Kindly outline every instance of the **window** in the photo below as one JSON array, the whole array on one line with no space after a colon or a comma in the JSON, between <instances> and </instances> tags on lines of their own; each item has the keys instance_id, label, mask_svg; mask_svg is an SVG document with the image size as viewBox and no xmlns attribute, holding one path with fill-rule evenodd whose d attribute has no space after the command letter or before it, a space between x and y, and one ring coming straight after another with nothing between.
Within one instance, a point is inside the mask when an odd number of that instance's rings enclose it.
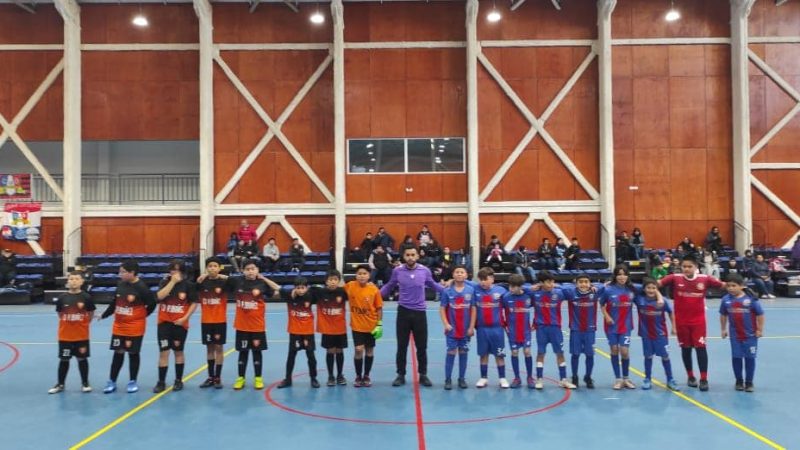
<instances>
[{"instance_id":1,"label":"window","mask_svg":"<svg viewBox=\"0 0 800 450\"><path fill-rule=\"evenodd\" d=\"M371 173L437 173L450 172L461 173L465 172L464 161L464 138L442 138L373 139L353 139L348 141L348 172L352 174Z\"/></svg>"}]
</instances>

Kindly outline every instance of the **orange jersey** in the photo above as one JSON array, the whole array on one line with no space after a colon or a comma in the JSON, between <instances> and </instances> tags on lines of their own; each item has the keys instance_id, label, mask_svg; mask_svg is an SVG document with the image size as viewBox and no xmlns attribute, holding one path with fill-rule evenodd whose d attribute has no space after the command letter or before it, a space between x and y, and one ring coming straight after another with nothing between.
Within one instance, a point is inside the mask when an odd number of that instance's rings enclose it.
<instances>
[{"instance_id":1,"label":"orange jersey","mask_svg":"<svg viewBox=\"0 0 800 450\"><path fill-rule=\"evenodd\" d=\"M153 292L151 292L145 283L140 280L135 283L118 282L115 299L106 312L103 317L110 315L109 310L114 314L114 322L112 328L112 335L136 337L145 335L146 326L146 317L155 309L155 298Z\"/></svg>"},{"instance_id":2,"label":"orange jersey","mask_svg":"<svg viewBox=\"0 0 800 450\"><path fill-rule=\"evenodd\" d=\"M339 335L347 333L346 320L346 307L347 293L341 288L330 290L326 288L321 288L314 291L314 296L317 307L317 332L330 335Z\"/></svg>"},{"instance_id":3,"label":"orange jersey","mask_svg":"<svg viewBox=\"0 0 800 450\"><path fill-rule=\"evenodd\" d=\"M236 311L234 323L234 328L239 331L252 332L266 332L265 315L266 306L265 299L265 294L268 298L272 294L272 290L263 281L257 280L238 279L236 282L235 296L236 300Z\"/></svg>"},{"instance_id":4,"label":"orange jersey","mask_svg":"<svg viewBox=\"0 0 800 450\"><path fill-rule=\"evenodd\" d=\"M185 316L189 309L190 303L196 302L197 298L196 290L194 284L186 280L183 280L175 285L167 297L159 301L157 323L173 323ZM159 290L168 284L169 280L162 280L159 287ZM185 329L189 328L188 320L182 325Z\"/></svg>"},{"instance_id":5,"label":"orange jersey","mask_svg":"<svg viewBox=\"0 0 800 450\"><path fill-rule=\"evenodd\" d=\"M357 281L351 281L345 284L345 290L348 296L348 300L350 304L351 320L351 330L366 333L372 332L377 324L378 318L378 310L383 308L383 304L382 297L379 289L373 284L369 283L362 287Z\"/></svg>"},{"instance_id":6,"label":"orange jersey","mask_svg":"<svg viewBox=\"0 0 800 450\"><path fill-rule=\"evenodd\" d=\"M59 317L58 336L58 340L70 342L83 341L89 340L90 332L90 324L95 310L95 306L91 299L91 295L85 292L81 292L77 294L68 293L60 296L56 304L56 310Z\"/></svg>"},{"instance_id":7,"label":"orange jersey","mask_svg":"<svg viewBox=\"0 0 800 450\"><path fill-rule=\"evenodd\" d=\"M314 335L314 317L312 308L313 300L311 293L309 291L304 295L292 299L290 293L287 299L287 307L288 319L287 330L290 334L303 335Z\"/></svg>"},{"instance_id":8,"label":"orange jersey","mask_svg":"<svg viewBox=\"0 0 800 450\"><path fill-rule=\"evenodd\" d=\"M201 307L201 323L227 323L227 307L229 287L231 286L230 279L227 280L206 278L202 283L198 285L198 296Z\"/></svg>"}]
</instances>

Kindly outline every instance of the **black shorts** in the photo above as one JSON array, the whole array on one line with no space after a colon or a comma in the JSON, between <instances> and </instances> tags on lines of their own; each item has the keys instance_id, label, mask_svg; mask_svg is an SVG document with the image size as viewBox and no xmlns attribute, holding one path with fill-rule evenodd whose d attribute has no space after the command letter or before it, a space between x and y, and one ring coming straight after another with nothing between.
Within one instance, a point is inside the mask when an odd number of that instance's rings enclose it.
<instances>
[{"instance_id":1,"label":"black shorts","mask_svg":"<svg viewBox=\"0 0 800 450\"><path fill-rule=\"evenodd\" d=\"M114 350L122 350L129 353L140 353L143 337L144 336L132 336L112 335L109 349Z\"/></svg>"},{"instance_id":2,"label":"black shorts","mask_svg":"<svg viewBox=\"0 0 800 450\"><path fill-rule=\"evenodd\" d=\"M164 351L172 350L177 351L183 351L186 341L188 330L181 326L168 322L159 323L158 325L157 335L159 350Z\"/></svg>"},{"instance_id":3,"label":"black shorts","mask_svg":"<svg viewBox=\"0 0 800 450\"><path fill-rule=\"evenodd\" d=\"M268 346L265 332L249 332L236 330L236 343L235 347L237 351L244 351L252 349L255 350L267 350ZM254 341L259 341L258 345L254 345Z\"/></svg>"},{"instance_id":4,"label":"black shorts","mask_svg":"<svg viewBox=\"0 0 800 450\"><path fill-rule=\"evenodd\" d=\"M290 334L289 341L289 350L295 349L295 351L306 350L314 351L316 347L315 346L315 334L306 335Z\"/></svg>"},{"instance_id":5,"label":"black shorts","mask_svg":"<svg viewBox=\"0 0 800 450\"><path fill-rule=\"evenodd\" d=\"M213 344L220 345L224 345L226 342L227 323L203 323L201 325L202 345L208 345Z\"/></svg>"},{"instance_id":6,"label":"black shorts","mask_svg":"<svg viewBox=\"0 0 800 450\"><path fill-rule=\"evenodd\" d=\"M321 345L324 349L337 348L347 348L348 344L347 335L345 334L338 335L322 334Z\"/></svg>"},{"instance_id":7,"label":"black shorts","mask_svg":"<svg viewBox=\"0 0 800 450\"><path fill-rule=\"evenodd\" d=\"M68 359L72 357L81 358L85 358L90 356L90 343L87 339L83 341L59 341L58 357L61 359Z\"/></svg>"},{"instance_id":8,"label":"black shorts","mask_svg":"<svg viewBox=\"0 0 800 450\"><path fill-rule=\"evenodd\" d=\"M368 348L374 348L376 344L376 340L372 334L366 332L352 331L353 342L356 347L360 346L364 346Z\"/></svg>"}]
</instances>

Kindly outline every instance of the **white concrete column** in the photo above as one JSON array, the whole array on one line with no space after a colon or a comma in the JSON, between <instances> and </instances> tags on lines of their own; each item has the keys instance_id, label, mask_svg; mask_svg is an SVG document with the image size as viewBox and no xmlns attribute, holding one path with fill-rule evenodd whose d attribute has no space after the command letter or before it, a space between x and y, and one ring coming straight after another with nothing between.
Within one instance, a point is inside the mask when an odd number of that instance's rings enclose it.
<instances>
[{"instance_id":1,"label":"white concrete column","mask_svg":"<svg viewBox=\"0 0 800 450\"><path fill-rule=\"evenodd\" d=\"M611 15L616 5L616 0L598 0L598 39L597 43L598 65L599 119L599 152L600 204L601 208L600 219L600 250L613 267L615 261L615 224L616 220L614 186L614 156L613 123L612 78L612 54Z\"/></svg>"},{"instance_id":2,"label":"white concrete column","mask_svg":"<svg viewBox=\"0 0 800 450\"><path fill-rule=\"evenodd\" d=\"M466 73L467 95L467 155L468 195L468 226L469 240L471 247L472 273L477 274L480 261L480 249L482 244L480 240L479 186L478 129L478 89L477 80L478 56L480 49L477 37L477 19L479 8L478 0L467 0L466 7Z\"/></svg>"},{"instance_id":3,"label":"white concrete column","mask_svg":"<svg viewBox=\"0 0 800 450\"><path fill-rule=\"evenodd\" d=\"M215 206L214 193L214 116L213 93L213 60L214 56L212 8L208 0L194 0L194 7L199 23L199 93L200 103L199 126L199 192L200 206L199 229L199 256L202 268L206 258L214 255Z\"/></svg>"},{"instance_id":4,"label":"white concrete column","mask_svg":"<svg viewBox=\"0 0 800 450\"><path fill-rule=\"evenodd\" d=\"M731 0L731 70L732 92L733 166L734 242L736 250L742 253L752 245L752 207L751 184L750 127L748 56L748 19L754 0Z\"/></svg>"},{"instance_id":5,"label":"white concrete column","mask_svg":"<svg viewBox=\"0 0 800 450\"><path fill-rule=\"evenodd\" d=\"M343 5L342 0L333 0L331 4L331 13L333 24L333 84L334 106L334 186L335 226L335 246L334 250L337 270L342 271L344 266L344 249L347 244L346 239L346 148L345 125L345 100L344 43Z\"/></svg>"}]
</instances>

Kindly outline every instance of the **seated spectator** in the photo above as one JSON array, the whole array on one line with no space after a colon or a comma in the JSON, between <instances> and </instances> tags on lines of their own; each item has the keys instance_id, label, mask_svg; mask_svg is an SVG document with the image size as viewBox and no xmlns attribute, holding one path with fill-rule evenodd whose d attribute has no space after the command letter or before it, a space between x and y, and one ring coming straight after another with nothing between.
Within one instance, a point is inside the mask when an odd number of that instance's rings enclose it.
<instances>
[{"instance_id":1,"label":"seated spectator","mask_svg":"<svg viewBox=\"0 0 800 450\"><path fill-rule=\"evenodd\" d=\"M499 244L495 244L493 248L490 249L487 255L486 261L487 265L493 269L495 273L503 271L503 251Z\"/></svg>"},{"instance_id":2,"label":"seated spectator","mask_svg":"<svg viewBox=\"0 0 800 450\"><path fill-rule=\"evenodd\" d=\"M404 253L405 249L409 248L417 248L417 245L415 243L413 238L409 235L405 235L402 242L401 243L398 250L401 255Z\"/></svg>"},{"instance_id":3,"label":"seated spectator","mask_svg":"<svg viewBox=\"0 0 800 450\"><path fill-rule=\"evenodd\" d=\"M422 245L419 247L425 249L427 255L434 260L434 265L440 264L442 251L438 244L435 240L431 240L427 245Z\"/></svg>"},{"instance_id":4,"label":"seated spectator","mask_svg":"<svg viewBox=\"0 0 800 450\"><path fill-rule=\"evenodd\" d=\"M715 252L720 255L722 251L722 240L718 226L713 226L707 235L704 242L704 246L706 250Z\"/></svg>"},{"instance_id":5,"label":"seated spectator","mask_svg":"<svg viewBox=\"0 0 800 450\"><path fill-rule=\"evenodd\" d=\"M433 240L433 236L429 230L427 225L423 225L421 231L417 235L417 240L420 246L430 244Z\"/></svg>"},{"instance_id":6,"label":"seated spectator","mask_svg":"<svg viewBox=\"0 0 800 450\"><path fill-rule=\"evenodd\" d=\"M697 249L695 245L689 237L684 237L681 242L678 243L676 247L676 252L679 253L679 259L683 257L683 256L694 255L696 256L697 252Z\"/></svg>"},{"instance_id":7,"label":"seated spectator","mask_svg":"<svg viewBox=\"0 0 800 450\"><path fill-rule=\"evenodd\" d=\"M577 237L573 237L571 241L571 245L567 249L565 254L566 262L566 268L571 270L575 270L579 268L579 263L580 251L581 251Z\"/></svg>"},{"instance_id":8,"label":"seated spectator","mask_svg":"<svg viewBox=\"0 0 800 450\"><path fill-rule=\"evenodd\" d=\"M255 229L254 229L248 224L248 220L241 220L239 229L237 235L239 240L246 241L244 242L251 241L257 241L258 237Z\"/></svg>"},{"instance_id":9,"label":"seated spectator","mask_svg":"<svg viewBox=\"0 0 800 450\"><path fill-rule=\"evenodd\" d=\"M723 274L723 279L727 279L728 276L732 274L739 274L745 277L749 276L739 267L737 262L733 257L721 268L722 276Z\"/></svg>"},{"instance_id":10,"label":"seated spectator","mask_svg":"<svg viewBox=\"0 0 800 450\"><path fill-rule=\"evenodd\" d=\"M755 258L753 254L752 250L746 250L742 259L741 270L748 278L750 275L753 267L755 263Z\"/></svg>"},{"instance_id":11,"label":"seated spectator","mask_svg":"<svg viewBox=\"0 0 800 450\"><path fill-rule=\"evenodd\" d=\"M676 257L671 259L669 268L668 270L669 274L681 274L682 272L681 264L680 263L680 259Z\"/></svg>"},{"instance_id":12,"label":"seated spectator","mask_svg":"<svg viewBox=\"0 0 800 450\"><path fill-rule=\"evenodd\" d=\"M438 282L446 282L452 279L453 266L449 260L443 260L440 267L435 269L433 272L434 279Z\"/></svg>"},{"instance_id":13,"label":"seated spectator","mask_svg":"<svg viewBox=\"0 0 800 450\"><path fill-rule=\"evenodd\" d=\"M712 276L719 279L720 277L720 269L716 252L711 251L707 251L703 249L699 249L698 255L702 264L702 268L701 273Z\"/></svg>"},{"instance_id":14,"label":"seated spectator","mask_svg":"<svg viewBox=\"0 0 800 450\"><path fill-rule=\"evenodd\" d=\"M631 260L633 257L633 251L630 245L630 238L628 235L627 231L623 230L615 239L616 245L616 255L617 263L622 263Z\"/></svg>"},{"instance_id":15,"label":"seated spectator","mask_svg":"<svg viewBox=\"0 0 800 450\"><path fill-rule=\"evenodd\" d=\"M556 262L554 256L554 248L550 243L549 238L543 238L542 243L539 247L537 251L537 256L540 263L542 269L551 270L556 268Z\"/></svg>"},{"instance_id":16,"label":"seated spectator","mask_svg":"<svg viewBox=\"0 0 800 450\"><path fill-rule=\"evenodd\" d=\"M568 248L565 244L563 238L558 237L556 241L556 244L553 249L553 253L558 269L562 270L565 268L566 260L566 252Z\"/></svg>"},{"instance_id":17,"label":"seated spectator","mask_svg":"<svg viewBox=\"0 0 800 450\"><path fill-rule=\"evenodd\" d=\"M241 265L247 258L248 250L245 245L245 241L241 240L237 242L237 245L233 251L233 255L229 257L230 262L235 272L241 272Z\"/></svg>"},{"instance_id":18,"label":"seated spectator","mask_svg":"<svg viewBox=\"0 0 800 450\"><path fill-rule=\"evenodd\" d=\"M0 253L0 287L13 286L15 282L16 272L16 256L12 250L5 248Z\"/></svg>"},{"instance_id":19,"label":"seated spectator","mask_svg":"<svg viewBox=\"0 0 800 450\"><path fill-rule=\"evenodd\" d=\"M536 283L536 273L532 265L532 258L527 252L525 246L520 245L517 251L512 255L515 272L523 277L527 274L531 283Z\"/></svg>"},{"instance_id":20,"label":"seated spectator","mask_svg":"<svg viewBox=\"0 0 800 450\"><path fill-rule=\"evenodd\" d=\"M392 271L392 259L391 255L387 253L382 245L377 245L368 260L371 271L371 282L381 285L389 281Z\"/></svg>"},{"instance_id":21,"label":"seated spectator","mask_svg":"<svg viewBox=\"0 0 800 450\"><path fill-rule=\"evenodd\" d=\"M653 251L647 255L646 266L646 273L652 278L657 280L662 277L667 275L668 264L665 266L657 252Z\"/></svg>"},{"instance_id":22,"label":"seated spectator","mask_svg":"<svg viewBox=\"0 0 800 450\"><path fill-rule=\"evenodd\" d=\"M503 244L500 241L497 235L492 235L490 238L490 242L487 244L486 249L486 253L489 254L495 247L497 244L502 249L504 248Z\"/></svg>"},{"instance_id":23,"label":"seated spectator","mask_svg":"<svg viewBox=\"0 0 800 450\"><path fill-rule=\"evenodd\" d=\"M441 264L448 263L452 268L454 261L455 257L448 246L445 246L442 251L442 253L440 257Z\"/></svg>"},{"instance_id":24,"label":"seated spectator","mask_svg":"<svg viewBox=\"0 0 800 450\"><path fill-rule=\"evenodd\" d=\"M366 262L371 254L375 246L373 234L371 232L367 232L359 247L355 249L361 256L361 261Z\"/></svg>"},{"instance_id":25,"label":"seated spectator","mask_svg":"<svg viewBox=\"0 0 800 450\"><path fill-rule=\"evenodd\" d=\"M247 259L251 259L257 261L255 262L260 262L261 260L260 252L257 245L256 241L251 240L249 241L245 241L245 250Z\"/></svg>"},{"instance_id":26,"label":"seated spectator","mask_svg":"<svg viewBox=\"0 0 800 450\"><path fill-rule=\"evenodd\" d=\"M774 284L771 278L771 274L768 263L765 260L763 254L757 254L750 274L752 280L755 284L755 289L761 298L775 298L774 293Z\"/></svg>"},{"instance_id":27,"label":"seated spectator","mask_svg":"<svg viewBox=\"0 0 800 450\"><path fill-rule=\"evenodd\" d=\"M292 244L289 251L290 271L299 272L303 267L305 263L305 250L304 246L300 243L299 238L294 237L292 241Z\"/></svg>"},{"instance_id":28,"label":"seated spectator","mask_svg":"<svg viewBox=\"0 0 800 450\"><path fill-rule=\"evenodd\" d=\"M640 260L645 257L644 248L645 241L640 229L638 227L633 229L630 239L629 243L633 253L633 255L636 260Z\"/></svg>"},{"instance_id":29,"label":"seated spectator","mask_svg":"<svg viewBox=\"0 0 800 450\"><path fill-rule=\"evenodd\" d=\"M226 246L227 252L228 257L232 257L234 253L234 251L237 246L239 241L237 233L234 232L230 234L229 240Z\"/></svg>"},{"instance_id":30,"label":"seated spectator","mask_svg":"<svg viewBox=\"0 0 800 450\"><path fill-rule=\"evenodd\" d=\"M472 265L471 254L462 247L458 252L458 253L454 255L454 263L451 267L459 266L463 266L467 268L468 273L472 273Z\"/></svg>"},{"instance_id":31,"label":"seated spectator","mask_svg":"<svg viewBox=\"0 0 800 450\"><path fill-rule=\"evenodd\" d=\"M436 264L436 260L423 248L419 248L418 252L419 256L418 262L422 265L430 269L434 268Z\"/></svg>"},{"instance_id":32,"label":"seated spectator","mask_svg":"<svg viewBox=\"0 0 800 450\"><path fill-rule=\"evenodd\" d=\"M264 246L263 253L263 270L267 272L272 272L277 269L280 258L280 252L274 237L270 237L267 244Z\"/></svg>"},{"instance_id":33,"label":"seated spectator","mask_svg":"<svg viewBox=\"0 0 800 450\"><path fill-rule=\"evenodd\" d=\"M394 247L395 242L393 238L387 233L384 227L379 227L378 231L373 241L373 248L375 248L379 245L382 246L386 253L390 253Z\"/></svg>"},{"instance_id":34,"label":"seated spectator","mask_svg":"<svg viewBox=\"0 0 800 450\"><path fill-rule=\"evenodd\" d=\"M792 268L796 270L800 270L800 236L799 234L795 241L791 250L791 255L790 253Z\"/></svg>"}]
</instances>

